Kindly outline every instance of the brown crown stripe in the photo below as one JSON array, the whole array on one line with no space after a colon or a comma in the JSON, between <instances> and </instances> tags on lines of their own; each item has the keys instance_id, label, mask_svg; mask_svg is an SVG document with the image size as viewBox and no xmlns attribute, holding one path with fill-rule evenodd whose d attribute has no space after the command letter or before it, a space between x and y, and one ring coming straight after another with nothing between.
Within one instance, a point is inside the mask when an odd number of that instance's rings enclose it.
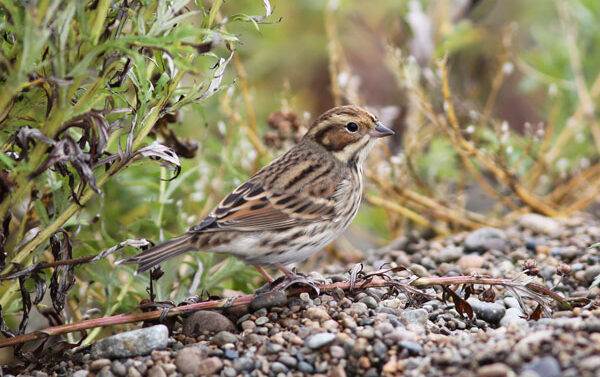
<instances>
[{"instance_id":1,"label":"brown crown stripe","mask_svg":"<svg viewBox=\"0 0 600 377\"><path fill-rule=\"evenodd\" d=\"M321 115L314 123L315 125L324 121L334 116L341 115L346 115L351 117L360 116L367 116L372 119L374 119L372 115L356 107L352 106L343 106L345 107L335 108L330 110Z\"/></svg>"}]
</instances>

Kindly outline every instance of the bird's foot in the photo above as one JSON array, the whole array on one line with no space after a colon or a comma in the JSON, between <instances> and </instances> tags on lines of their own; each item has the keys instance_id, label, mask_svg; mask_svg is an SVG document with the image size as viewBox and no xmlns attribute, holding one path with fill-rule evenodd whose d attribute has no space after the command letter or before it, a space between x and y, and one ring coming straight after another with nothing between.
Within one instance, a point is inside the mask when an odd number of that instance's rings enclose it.
<instances>
[{"instance_id":1,"label":"bird's foot","mask_svg":"<svg viewBox=\"0 0 600 377\"><path fill-rule=\"evenodd\" d=\"M285 290L296 284L310 287L318 296L320 293L319 285L325 282L321 279L314 278L293 271L281 264L276 265L284 274L284 275L274 280L259 266L255 266L267 280L268 284L258 289L256 293L260 293L267 291Z\"/></svg>"},{"instance_id":2,"label":"bird's foot","mask_svg":"<svg viewBox=\"0 0 600 377\"><path fill-rule=\"evenodd\" d=\"M325 283L320 279L318 279L301 274L291 270L281 264L277 264L277 267L285 274L270 284L273 290L284 290L296 284L310 287L318 296L320 293L319 285Z\"/></svg>"}]
</instances>

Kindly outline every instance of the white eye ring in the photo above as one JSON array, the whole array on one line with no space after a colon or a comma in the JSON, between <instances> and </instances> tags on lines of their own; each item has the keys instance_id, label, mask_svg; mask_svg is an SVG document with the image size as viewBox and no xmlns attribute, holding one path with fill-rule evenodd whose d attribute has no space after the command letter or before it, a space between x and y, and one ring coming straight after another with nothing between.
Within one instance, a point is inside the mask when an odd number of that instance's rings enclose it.
<instances>
[{"instance_id":1,"label":"white eye ring","mask_svg":"<svg viewBox=\"0 0 600 377\"><path fill-rule=\"evenodd\" d=\"M359 126L354 122L348 122L345 127L348 132L354 134L352 133L356 133L359 129Z\"/></svg>"}]
</instances>

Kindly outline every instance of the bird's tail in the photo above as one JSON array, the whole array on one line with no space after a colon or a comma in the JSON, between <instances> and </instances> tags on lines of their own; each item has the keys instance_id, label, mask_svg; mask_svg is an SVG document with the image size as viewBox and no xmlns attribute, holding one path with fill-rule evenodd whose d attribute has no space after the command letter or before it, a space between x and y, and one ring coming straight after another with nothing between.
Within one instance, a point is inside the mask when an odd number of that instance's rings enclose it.
<instances>
[{"instance_id":1,"label":"bird's tail","mask_svg":"<svg viewBox=\"0 0 600 377\"><path fill-rule=\"evenodd\" d=\"M186 252L196 249L191 241L193 235L189 233L185 234L147 249L136 255L118 261L117 264L138 264L137 273L142 273L166 260Z\"/></svg>"}]
</instances>

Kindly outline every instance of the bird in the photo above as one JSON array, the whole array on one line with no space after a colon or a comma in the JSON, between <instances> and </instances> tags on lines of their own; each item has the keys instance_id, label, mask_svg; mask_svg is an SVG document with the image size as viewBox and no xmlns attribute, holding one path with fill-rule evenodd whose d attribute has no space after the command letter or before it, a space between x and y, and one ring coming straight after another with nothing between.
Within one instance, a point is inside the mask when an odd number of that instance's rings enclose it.
<instances>
[{"instance_id":1,"label":"bird","mask_svg":"<svg viewBox=\"0 0 600 377\"><path fill-rule=\"evenodd\" d=\"M333 107L316 118L299 143L261 169L231 192L198 224L190 228L183 234L118 262L124 264L137 264L137 274L146 271L166 260L187 252L194 251L230 254L255 267L264 276L268 283L274 283L271 277L262 266L276 267L283 272L289 284L296 282L312 284L285 266L305 260L336 239L349 225L358 212L363 190L363 165L378 139L394 135L393 131L382 124L375 115L363 108L352 105Z\"/></svg>"}]
</instances>

